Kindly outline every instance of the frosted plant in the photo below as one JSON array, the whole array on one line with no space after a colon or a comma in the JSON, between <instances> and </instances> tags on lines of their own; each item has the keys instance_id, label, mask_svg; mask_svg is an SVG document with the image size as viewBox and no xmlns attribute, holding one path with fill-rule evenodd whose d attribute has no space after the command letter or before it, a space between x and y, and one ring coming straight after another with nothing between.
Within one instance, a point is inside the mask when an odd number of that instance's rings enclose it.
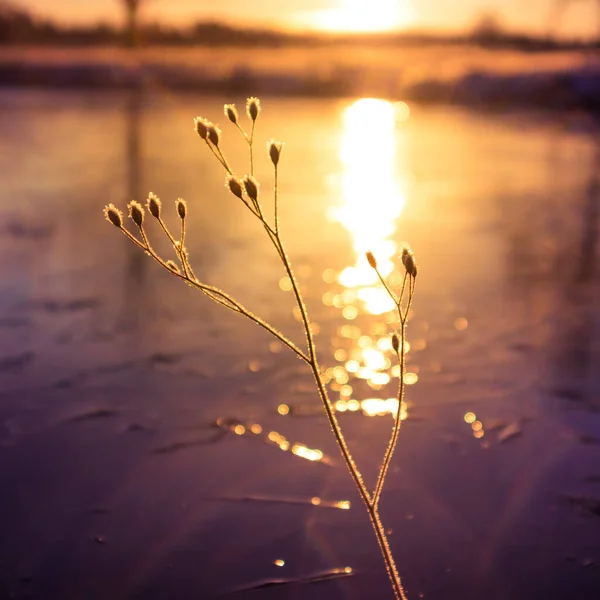
<instances>
[{"instance_id":1,"label":"frosted plant","mask_svg":"<svg viewBox=\"0 0 600 600\"><path fill-rule=\"evenodd\" d=\"M382 461L373 491L367 487L346 442L323 378L308 314L293 268L282 241L278 211L278 169L284 147L283 143L272 140L267 144L268 157L273 166L274 182L273 212L268 215L261 203L259 183L254 176L254 129L262 108L258 98L248 98L245 111L250 122L250 132L246 132L240 122L239 114L234 104L225 104L224 114L243 136L249 148L250 173L240 179L234 174L221 148L221 130L209 120L198 117L194 119L194 129L226 173L225 187L243 203L253 217L260 222L279 257L290 282L300 314L306 340L304 348L299 347L278 330L242 305L238 300L224 291L197 278L195 274L185 245L186 235L187 203L179 197L175 203L180 225L177 240L164 221L162 202L155 194L149 193L145 208L135 199L128 204L129 215L135 226L136 235L125 227L122 212L111 203L104 208L105 217L137 246L176 277L201 291L212 300L254 322L284 344L304 362L312 373L321 402L344 461L347 466L368 514L383 557L396 598L402 600L406 598L379 513L379 504L389 466L398 438L401 422L400 415L404 397L405 341L408 316L415 289L417 266L412 252L407 247L402 251L401 260L404 270L403 282L398 292L392 290L378 269L376 257L369 251L365 257L376 272L383 286L395 304L398 317L398 326L391 339L399 366L398 404L390 439ZM150 243L144 225L146 210L156 219L173 247L176 261L160 257Z\"/></svg>"}]
</instances>

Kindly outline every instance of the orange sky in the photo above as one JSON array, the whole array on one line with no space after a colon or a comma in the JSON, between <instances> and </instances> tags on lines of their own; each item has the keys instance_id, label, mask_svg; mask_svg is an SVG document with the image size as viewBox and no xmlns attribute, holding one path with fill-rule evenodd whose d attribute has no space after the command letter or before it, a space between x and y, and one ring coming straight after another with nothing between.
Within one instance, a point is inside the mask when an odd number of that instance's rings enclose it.
<instances>
[{"instance_id":1,"label":"orange sky","mask_svg":"<svg viewBox=\"0 0 600 600\"><path fill-rule=\"evenodd\" d=\"M421 28L458 30L468 28L482 12L493 10L508 27L545 34L553 8L561 0L297 0L260 0L253 2L245 0L142 0L147 3L144 11L146 18L181 24L200 19L220 19L248 24L265 24L283 27L344 30L367 30ZM42 15L74 23L88 22L96 20L116 22L121 18L121 0L12 0ZM569 3L556 27L559 34L582 37L597 35L600 30L600 0L563 0Z\"/></svg>"}]
</instances>

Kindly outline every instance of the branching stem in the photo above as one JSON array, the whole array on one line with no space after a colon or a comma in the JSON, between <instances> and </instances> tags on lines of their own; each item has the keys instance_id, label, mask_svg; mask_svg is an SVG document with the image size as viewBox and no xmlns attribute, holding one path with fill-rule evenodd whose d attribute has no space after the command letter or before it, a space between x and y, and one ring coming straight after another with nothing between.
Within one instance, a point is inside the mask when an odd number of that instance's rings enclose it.
<instances>
[{"instance_id":1,"label":"branching stem","mask_svg":"<svg viewBox=\"0 0 600 600\"><path fill-rule=\"evenodd\" d=\"M399 366L398 405L394 418L394 424L372 496L348 446L328 393L318 360L313 332L299 284L280 236L278 196L278 164L281 145L276 145L277 155L270 154L274 167L274 218L272 226L266 219L256 193L250 192L257 198L244 198L244 190L240 193L229 180L229 186L261 223L280 258L285 271L290 281L295 300L299 310L306 340L306 352L300 348L282 333L246 308L233 297L220 289L202 282L196 276L191 266L185 245L186 225L185 213L182 212L180 240L176 240L159 214L154 213L163 231L172 245L181 265L181 271L173 262L162 259L151 246L143 226L143 217L133 217L139 228L141 240L122 226L120 214L111 204L106 209L107 218L121 230L126 237L172 274L199 290L215 302L247 318L267 331L291 350L310 367L328 421L343 458L369 515L386 567L396 600L407 600L379 513L379 503L390 463L396 446L401 425L401 414L405 391L406 345L406 328L415 287L416 266L410 253L410 274L407 266L399 296L394 293L377 268L375 259L370 252L367 256L381 283L395 304L399 320L399 338L394 333L393 344ZM220 147L205 138L208 147L230 177L234 175ZM254 175L253 143L256 115L253 114L250 136L235 122L250 148L250 175Z\"/></svg>"},{"instance_id":2,"label":"branching stem","mask_svg":"<svg viewBox=\"0 0 600 600\"><path fill-rule=\"evenodd\" d=\"M319 395L325 410L327 418L346 465L349 470L362 500L366 507L381 550L389 577L397 600L406 600L406 596L402 586L398 571L390 549L386 534L378 512L378 503L371 496L347 444L321 376L312 332L305 304L289 259L281 241L279 234L276 229L276 241L281 251L280 255L291 284L301 315L302 323L304 327L309 353L309 365L316 383Z\"/></svg>"},{"instance_id":3,"label":"branching stem","mask_svg":"<svg viewBox=\"0 0 600 600\"><path fill-rule=\"evenodd\" d=\"M398 405L394 419L394 423L391 435L378 476L373 497L373 504L378 507L378 505L390 462L396 446L401 426L401 414L404 397L405 384L404 380L405 372L405 362L406 326L408 314L414 291L414 278L405 273L401 290L400 297L395 297L389 289L385 281L377 269L377 273L385 288L396 303L396 307L399 315L400 333L398 347L396 354L399 367L399 380L397 397ZM410 279L409 286L409 295L404 312L402 307L407 279Z\"/></svg>"},{"instance_id":4,"label":"branching stem","mask_svg":"<svg viewBox=\"0 0 600 600\"><path fill-rule=\"evenodd\" d=\"M183 273L175 271L161 258L155 252L146 239L143 243L122 226L121 231L135 244L150 255L153 259L172 274L198 289L218 303L233 311L241 314L266 330L283 343L299 357L305 362L310 363L310 359L307 355L282 333L246 308L240 303L228 294L218 288L202 283L196 279L192 279Z\"/></svg>"}]
</instances>

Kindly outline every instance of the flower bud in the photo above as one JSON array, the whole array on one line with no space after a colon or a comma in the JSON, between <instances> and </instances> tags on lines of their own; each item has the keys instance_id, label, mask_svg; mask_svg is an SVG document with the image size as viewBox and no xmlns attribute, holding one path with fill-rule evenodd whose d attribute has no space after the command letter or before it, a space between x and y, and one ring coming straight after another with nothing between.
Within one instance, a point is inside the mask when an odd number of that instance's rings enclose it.
<instances>
[{"instance_id":1,"label":"flower bud","mask_svg":"<svg viewBox=\"0 0 600 600\"><path fill-rule=\"evenodd\" d=\"M144 210L141 204L136 201L132 201L128 204L129 212L129 216L140 229L143 225L144 215Z\"/></svg>"},{"instance_id":2,"label":"flower bud","mask_svg":"<svg viewBox=\"0 0 600 600\"><path fill-rule=\"evenodd\" d=\"M237 124L238 120L238 113L235 104L225 104L224 107L224 113L233 124Z\"/></svg>"},{"instance_id":3,"label":"flower bud","mask_svg":"<svg viewBox=\"0 0 600 600\"><path fill-rule=\"evenodd\" d=\"M399 344L399 339L397 334L395 332L392 336L392 346L395 352L398 353L400 345Z\"/></svg>"},{"instance_id":4,"label":"flower bud","mask_svg":"<svg viewBox=\"0 0 600 600\"><path fill-rule=\"evenodd\" d=\"M407 248L404 248L402 254L402 262L408 274L413 277L417 277L417 266L412 251Z\"/></svg>"},{"instance_id":5,"label":"flower bud","mask_svg":"<svg viewBox=\"0 0 600 600\"><path fill-rule=\"evenodd\" d=\"M177 212L180 218L183 220L186 218L187 210L187 205L184 199L180 198L178 198L175 203L176 205Z\"/></svg>"},{"instance_id":6,"label":"flower bud","mask_svg":"<svg viewBox=\"0 0 600 600\"><path fill-rule=\"evenodd\" d=\"M258 182L254 177L250 175L246 175L243 180L244 187L247 194L253 201L257 201L259 191L258 186Z\"/></svg>"},{"instance_id":7,"label":"flower bud","mask_svg":"<svg viewBox=\"0 0 600 600\"><path fill-rule=\"evenodd\" d=\"M151 215L159 220L162 206L160 199L154 194L150 193L148 197L147 203L147 207Z\"/></svg>"},{"instance_id":8,"label":"flower bud","mask_svg":"<svg viewBox=\"0 0 600 600\"><path fill-rule=\"evenodd\" d=\"M212 125L209 121L205 119L197 116L194 120L194 124L196 133L202 138L200 139L206 139L208 134L208 126Z\"/></svg>"},{"instance_id":9,"label":"flower bud","mask_svg":"<svg viewBox=\"0 0 600 600\"><path fill-rule=\"evenodd\" d=\"M277 166L279 161L281 152L283 147L283 143L274 141L275 140L270 140L267 145L270 158L275 167Z\"/></svg>"},{"instance_id":10,"label":"flower bud","mask_svg":"<svg viewBox=\"0 0 600 600\"><path fill-rule=\"evenodd\" d=\"M215 146L219 145L220 136L221 130L212 124L207 127L207 136L210 142Z\"/></svg>"},{"instance_id":11,"label":"flower bud","mask_svg":"<svg viewBox=\"0 0 600 600\"><path fill-rule=\"evenodd\" d=\"M253 97L247 98L246 109L248 116L252 121L256 121L261 109L260 102L259 98Z\"/></svg>"},{"instance_id":12,"label":"flower bud","mask_svg":"<svg viewBox=\"0 0 600 600\"><path fill-rule=\"evenodd\" d=\"M118 210L112 203L104 207L104 212L105 218L115 226L122 229L122 211Z\"/></svg>"},{"instance_id":13,"label":"flower bud","mask_svg":"<svg viewBox=\"0 0 600 600\"><path fill-rule=\"evenodd\" d=\"M242 200L242 188L239 180L232 176L229 176L226 180L226 185L231 192L236 196Z\"/></svg>"},{"instance_id":14,"label":"flower bud","mask_svg":"<svg viewBox=\"0 0 600 600\"><path fill-rule=\"evenodd\" d=\"M366 251L366 257L370 266L374 269L378 268L377 267L377 262L372 252L368 251L367 253Z\"/></svg>"}]
</instances>

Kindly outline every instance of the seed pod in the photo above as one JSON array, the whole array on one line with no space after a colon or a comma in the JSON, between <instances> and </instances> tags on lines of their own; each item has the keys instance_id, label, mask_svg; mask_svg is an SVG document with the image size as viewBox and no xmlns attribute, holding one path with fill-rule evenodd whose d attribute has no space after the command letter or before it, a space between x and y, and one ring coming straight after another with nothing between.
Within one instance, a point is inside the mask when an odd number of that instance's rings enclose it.
<instances>
[{"instance_id":1,"label":"seed pod","mask_svg":"<svg viewBox=\"0 0 600 600\"><path fill-rule=\"evenodd\" d=\"M104 212L105 218L115 226L122 229L122 212L118 209L111 203L104 208Z\"/></svg>"},{"instance_id":2,"label":"seed pod","mask_svg":"<svg viewBox=\"0 0 600 600\"><path fill-rule=\"evenodd\" d=\"M368 251L367 253L366 251L366 257L370 266L374 269L378 268L377 267L377 262L372 252Z\"/></svg>"},{"instance_id":3,"label":"seed pod","mask_svg":"<svg viewBox=\"0 0 600 600\"><path fill-rule=\"evenodd\" d=\"M194 122L195 130L200 137L205 140L208 134L208 127L212 124L205 119L201 117L195 117Z\"/></svg>"},{"instance_id":4,"label":"seed pod","mask_svg":"<svg viewBox=\"0 0 600 600\"><path fill-rule=\"evenodd\" d=\"M246 109L248 116L252 121L256 121L259 115L261 108L259 99L255 97L251 97L247 99Z\"/></svg>"},{"instance_id":5,"label":"seed pod","mask_svg":"<svg viewBox=\"0 0 600 600\"><path fill-rule=\"evenodd\" d=\"M141 204L136 201L132 201L128 204L129 212L129 216L140 229L143 225L144 215L144 210Z\"/></svg>"},{"instance_id":6,"label":"seed pod","mask_svg":"<svg viewBox=\"0 0 600 600\"><path fill-rule=\"evenodd\" d=\"M279 161L281 152L283 147L283 143L274 141L275 140L270 140L267 145L270 158L275 167L277 166Z\"/></svg>"},{"instance_id":7,"label":"seed pod","mask_svg":"<svg viewBox=\"0 0 600 600\"><path fill-rule=\"evenodd\" d=\"M402 262L408 274L414 278L417 276L417 266L412 251L407 248L404 248L402 254Z\"/></svg>"},{"instance_id":8,"label":"seed pod","mask_svg":"<svg viewBox=\"0 0 600 600\"><path fill-rule=\"evenodd\" d=\"M397 334L395 332L392 336L392 346L395 352L398 353L399 351L399 339Z\"/></svg>"},{"instance_id":9,"label":"seed pod","mask_svg":"<svg viewBox=\"0 0 600 600\"><path fill-rule=\"evenodd\" d=\"M237 124L238 120L238 113L235 104L225 104L224 107L224 112L225 114L233 124Z\"/></svg>"},{"instance_id":10,"label":"seed pod","mask_svg":"<svg viewBox=\"0 0 600 600\"><path fill-rule=\"evenodd\" d=\"M211 123L207 128L207 136L210 142L215 146L219 145L220 136L221 130L212 124Z\"/></svg>"},{"instance_id":11,"label":"seed pod","mask_svg":"<svg viewBox=\"0 0 600 600\"><path fill-rule=\"evenodd\" d=\"M241 185L239 181L235 177L231 176L226 179L226 185L231 192L236 196L241 199L243 194Z\"/></svg>"},{"instance_id":12,"label":"seed pod","mask_svg":"<svg viewBox=\"0 0 600 600\"><path fill-rule=\"evenodd\" d=\"M247 194L253 201L257 201L258 196L259 192L259 188L257 180L251 175L246 175L243 180L244 187Z\"/></svg>"},{"instance_id":13,"label":"seed pod","mask_svg":"<svg viewBox=\"0 0 600 600\"><path fill-rule=\"evenodd\" d=\"M154 194L150 193L148 197L147 203L147 207L151 215L159 220L162 206L160 199Z\"/></svg>"},{"instance_id":14,"label":"seed pod","mask_svg":"<svg viewBox=\"0 0 600 600\"><path fill-rule=\"evenodd\" d=\"M412 253L410 253L407 257L405 264L406 270L408 274L414 278L417 276L417 266L414 257Z\"/></svg>"},{"instance_id":15,"label":"seed pod","mask_svg":"<svg viewBox=\"0 0 600 600\"><path fill-rule=\"evenodd\" d=\"M175 203L176 203L176 208L179 216L183 221L186 217L187 211L187 205L184 199L180 198L178 198Z\"/></svg>"}]
</instances>

